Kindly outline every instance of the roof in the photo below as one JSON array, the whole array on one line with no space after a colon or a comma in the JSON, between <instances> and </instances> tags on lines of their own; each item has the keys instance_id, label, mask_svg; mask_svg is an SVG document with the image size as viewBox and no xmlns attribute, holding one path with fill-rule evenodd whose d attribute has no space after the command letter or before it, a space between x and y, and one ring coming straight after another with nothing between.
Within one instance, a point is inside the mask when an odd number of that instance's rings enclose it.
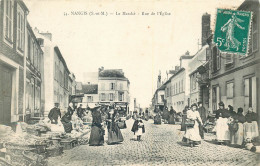
<instances>
[{"instance_id":1,"label":"roof","mask_svg":"<svg viewBox=\"0 0 260 166\"><path fill-rule=\"evenodd\" d=\"M244 7L248 5L256 6L259 5L260 1L260 0L245 0L238 8L237 10L242 10L243 8Z\"/></svg>"},{"instance_id":2,"label":"roof","mask_svg":"<svg viewBox=\"0 0 260 166\"><path fill-rule=\"evenodd\" d=\"M24 0L19 0L17 1L25 11L29 12L29 10L26 5L23 1Z\"/></svg>"},{"instance_id":3,"label":"roof","mask_svg":"<svg viewBox=\"0 0 260 166\"><path fill-rule=\"evenodd\" d=\"M164 84L158 88L157 91L162 90L164 90L166 87L166 85Z\"/></svg>"},{"instance_id":4,"label":"roof","mask_svg":"<svg viewBox=\"0 0 260 166\"><path fill-rule=\"evenodd\" d=\"M123 71L120 69L108 69L110 70L106 69L108 70L104 70L99 73L99 77L114 77L121 78L125 78Z\"/></svg>"},{"instance_id":5,"label":"roof","mask_svg":"<svg viewBox=\"0 0 260 166\"><path fill-rule=\"evenodd\" d=\"M88 85L84 84L82 86L82 93L87 94L98 94L98 85L96 84L86 84Z\"/></svg>"},{"instance_id":6,"label":"roof","mask_svg":"<svg viewBox=\"0 0 260 166\"><path fill-rule=\"evenodd\" d=\"M176 74L173 75L164 83L165 85L170 82L172 78L173 78L180 73L186 69L184 68L179 69L176 73Z\"/></svg>"},{"instance_id":7,"label":"roof","mask_svg":"<svg viewBox=\"0 0 260 166\"><path fill-rule=\"evenodd\" d=\"M195 56L188 55L184 55L179 58L181 59L191 59Z\"/></svg>"},{"instance_id":8,"label":"roof","mask_svg":"<svg viewBox=\"0 0 260 166\"><path fill-rule=\"evenodd\" d=\"M28 21L26 22L27 24L26 28L27 26L27 30L29 30L31 36L34 40L38 48L41 52L43 55L43 51L41 47L38 42L37 37L36 38L35 34L32 29Z\"/></svg>"}]
</instances>

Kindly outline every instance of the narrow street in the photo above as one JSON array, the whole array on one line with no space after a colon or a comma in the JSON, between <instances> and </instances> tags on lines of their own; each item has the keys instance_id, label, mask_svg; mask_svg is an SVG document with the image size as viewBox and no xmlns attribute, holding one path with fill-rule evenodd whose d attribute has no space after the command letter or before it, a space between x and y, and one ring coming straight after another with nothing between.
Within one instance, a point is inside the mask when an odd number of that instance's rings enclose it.
<instances>
[{"instance_id":1,"label":"narrow street","mask_svg":"<svg viewBox=\"0 0 260 166\"><path fill-rule=\"evenodd\" d=\"M247 150L225 146L216 145L210 140L214 139L214 136L208 134L200 146L192 148L186 146L181 142L183 133L180 129L180 125L170 125L166 124L158 125L154 125L152 120L145 122L146 132L142 137L142 141L140 142L130 140L134 134L130 131L134 120L127 120L127 129L121 130L125 140L122 144L112 145L107 145L96 147L85 145L78 146L70 150L66 150L61 156L49 158L49 165L52 166L75 165L79 166L94 165L195 165L199 166L204 165L244 165L255 166L259 161L260 156Z\"/></svg>"}]
</instances>

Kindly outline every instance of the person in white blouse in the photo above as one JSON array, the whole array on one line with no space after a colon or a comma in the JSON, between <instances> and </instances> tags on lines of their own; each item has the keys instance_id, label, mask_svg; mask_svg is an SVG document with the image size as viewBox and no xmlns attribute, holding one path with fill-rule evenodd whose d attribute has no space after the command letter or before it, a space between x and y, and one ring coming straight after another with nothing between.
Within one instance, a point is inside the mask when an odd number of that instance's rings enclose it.
<instances>
[{"instance_id":1,"label":"person in white blouse","mask_svg":"<svg viewBox=\"0 0 260 166\"><path fill-rule=\"evenodd\" d=\"M199 131L199 123L203 124L199 113L197 110L197 106L196 104L192 104L191 107L192 108L187 111L187 120L193 121L195 122L193 126L192 125L188 126L186 126L186 130L185 134L183 138L183 141L187 143L192 147L196 146L194 145L199 145L201 142L201 137Z\"/></svg>"}]
</instances>

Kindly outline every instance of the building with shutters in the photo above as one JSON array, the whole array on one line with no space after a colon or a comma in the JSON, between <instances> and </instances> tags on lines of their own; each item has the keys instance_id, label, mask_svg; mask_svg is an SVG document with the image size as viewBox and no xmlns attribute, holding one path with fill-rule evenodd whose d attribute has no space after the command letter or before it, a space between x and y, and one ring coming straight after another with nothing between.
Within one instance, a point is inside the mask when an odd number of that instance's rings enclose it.
<instances>
[{"instance_id":1,"label":"building with shutters","mask_svg":"<svg viewBox=\"0 0 260 166\"><path fill-rule=\"evenodd\" d=\"M129 113L129 107L130 99L129 90L130 84L129 79L125 77L122 69L118 69L106 70L102 68L102 69L99 70L98 79L98 85L99 103L104 105L107 104L114 103L116 107L120 107L122 108Z\"/></svg>"},{"instance_id":2,"label":"building with shutters","mask_svg":"<svg viewBox=\"0 0 260 166\"><path fill-rule=\"evenodd\" d=\"M99 102L98 85L99 84L82 84L81 82L77 82L77 87L76 92L77 90L77 95L83 95L83 97L81 101L80 102L83 106L83 108L86 108L87 106L92 107L96 104L100 103Z\"/></svg>"},{"instance_id":3,"label":"building with shutters","mask_svg":"<svg viewBox=\"0 0 260 166\"><path fill-rule=\"evenodd\" d=\"M218 102L223 101L226 106L231 105L233 106L235 111L241 106L244 110L244 114L246 114L249 107L252 107L254 111L258 113L258 116L260 116L260 100L259 96L260 92L259 82L260 72L260 41L259 43L260 35L259 31L260 23L260 10L259 1L253 0L245 0L240 6L237 10L252 11L253 13L252 23L250 37L249 47L249 51L248 55L244 56L240 56L236 54L232 54L220 53L217 47L212 43L210 44L211 52L211 58L209 61L210 73L210 90L209 88L210 96L209 94L210 99L209 108L213 111L218 110Z\"/></svg>"},{"instance_id":4,"label":"building with shutters","mask_svg":"<svg viewBox=\"0 0 260 166\"><path fill-rule=\"evenodd\" d=\"M36 37L29 23L27 21L25 44L26 42L25 54L26 58L25 63L26 71L25 69L26 74L25 87L25 114L26 118L25 121L29 119L31 117L38 117L42 115L43 115L45 107L44 85L44 61L43 52L41 48L41 46Z\"/></svg>"},{"instance_id":5,"label":"building with shutters","mask_svg":"<svg viewBox=\"0 0 260 166\"><path fill-rule=\"evenodd\" d=\"M1 0L0 3L0 53L0 118L0 124L11 124L12 122L23 121L24 117L25 108L24 101L24 93L25 85L24 85L26 69L25 63L25 47L26 49L25 37L27 17L29 11L23 1L19 0Z\"/></svg>"},{"instance_id":6,"label":"building with shutters","mask_svg":"<svg viewBox=\"0 0 260 166\"><path fill-rule=\"evenodd\" d=\"M209 104L209 88L208 61L208 56L210 56L210 51L211 51L208 45L204 45L194 56L190 62L189 65L190 75L189 73L190 81L190 103L195 103L202 102L204 107L208 110Z\"/></svg>"},{"instance_id":7,"label":"building with shutters","mask_svg":"<svg viewBox=\"0 0 260 166\"><path fill-rule=\"evenodd\" d=\"M44 33L41 32L36 28L35 27L34 32L39 42L44 53L44 75L45 75L44 79L45 87L46 87L44 92L45 96L45 107L44 116L47 116L50 110L54 107L54 103L59 103L61 111L65 111L68 108L70 91L69 82L71 82L71 79L69 78L70 72L65 61L59 48L52 40L52 34L48 32Z\"/></svg>"}]
</instances>

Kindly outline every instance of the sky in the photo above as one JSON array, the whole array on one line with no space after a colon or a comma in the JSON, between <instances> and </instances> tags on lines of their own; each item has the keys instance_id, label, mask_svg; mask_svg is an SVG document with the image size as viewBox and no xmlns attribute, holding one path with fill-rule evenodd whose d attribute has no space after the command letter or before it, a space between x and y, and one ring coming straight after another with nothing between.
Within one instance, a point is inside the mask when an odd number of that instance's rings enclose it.
<instances>
[{"instance_id":1,"label":"sky","mask_svg":"<svg viewBox=\"0 0 260 166\"><path fill-rule=\"evenodd\" d=\"M206 12L211 14L211 27L214 29L215 16L217 8L237 8L244 0L151 0L23 0L30 11L27 18L32 28L36 27L42 32L48 32L52 33L53 42L55 42L60 49L70 71L74 73L76 77L76 81L83 81L83 72L97 72L99 67L104 66L105 69L123 69L125 76L130 80L130 89L131 103L133 103L133 98L136 98L141 107L148 107L156 89L158 75L161 70L163 80L166 79L166 70L174 69L174 66L179 65L179 57L188 50L192 56L198 51L198 39L201 40L201 17ZM113 15L103 16L89 16L90 12L104 12L113 13ZM89 15L72 15L71 12L85 12ZM122 12L135 13L135 15L116 15L116 12L122 14ZM155 15L142 15L142 12L150 13L154 11ZM167 15L157 15L157 12L169 13ZM66 17L65 13L69 14Z\"/></svg>"}]
</instances>

